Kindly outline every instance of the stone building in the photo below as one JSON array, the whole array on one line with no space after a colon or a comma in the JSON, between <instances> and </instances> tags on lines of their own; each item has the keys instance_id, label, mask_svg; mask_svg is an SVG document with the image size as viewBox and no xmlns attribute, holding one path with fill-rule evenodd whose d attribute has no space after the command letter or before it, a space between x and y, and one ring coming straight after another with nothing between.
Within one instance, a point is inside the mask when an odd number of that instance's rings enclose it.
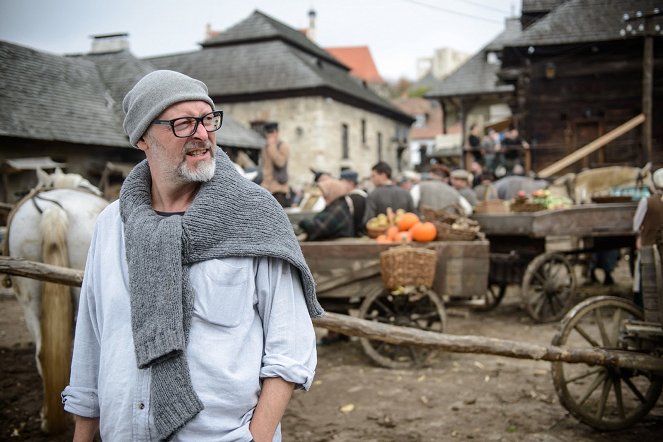
<instances>
[{"instance_id":1,"label":"stone building","mask_svg":"<svg viewBox=\"0 0 663 442\"><path fill-rule=\"evenodd\" d=\"M408 129L413 119L370 89L367 83L350 75L350 69L300 32L256 10L249 17L220 33L210 33L201 50L151 58L147 60L159 68L176 70L206 82L217 106L246 125L259 129L268 121L279 122L281 138L290 144L292 154L289 163L289 173L292 186L299 187L313 181L310 169L321 170L337 175L343 168L354 168L362 176L368 176L372 165L382 159L398 170L400 157L407 145Z\"/></svg>"}]
</instances>

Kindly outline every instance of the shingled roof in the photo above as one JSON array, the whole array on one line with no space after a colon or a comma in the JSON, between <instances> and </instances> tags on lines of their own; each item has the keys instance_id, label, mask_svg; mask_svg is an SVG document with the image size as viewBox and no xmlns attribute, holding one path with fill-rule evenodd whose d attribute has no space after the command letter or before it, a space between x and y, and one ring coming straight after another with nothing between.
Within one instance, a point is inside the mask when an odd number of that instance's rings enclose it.
<instances>
[{"instance_id":1,"label":"shingled roof","mask_svg":"<svg viewBox=\"0 0 663 442\"><path fill-rule=\"evenodd\" d=\"M488 52L499 51L508 42L520 34L520 21L516 18L508 18L506 22L505 30L455 71L445 78L434 83L425 96L431 98L470 95L478 95L511 92L515 88L511 85L498 84L497 72L500 68L499 64L488 63L487 56Z\"/></svg>"},{"instance_id":2,"label":"shingled roof","mask_svg":"<svg viewBox=\"0 0 663 442\"><path fill-rule=\"evenodd\" d=\"M116 104L116 109L120 115L124 115L121 105L123 98L135 83L148 73L157 69L151 62L137 58L127 51L97 55L89 55L85 57L95 62ZM217 143L222 146L257 149L265 145L265 138L255 131L246 127L229 115L224 115L224 121L222 127L218 132Z\"/></svg>"},{"instance_id":3,"label":"shingled roof","mask_svg":"<svg viewBox=\"0 0 663 442\"><path fill-rule=\"evenodd\" d=\"M137 58L127 51L81 56L63 56L48 54L6 42L0 42L0 136L5 136L82 144L131 148L122 126L124 115L121 105L123 97L136 82L146 74L157 69L151 63ZM217 140L221 146L260 148L264 145L264 137L226 115Z\"/></svg>"},{"instance_id":4,"label":"shingled roof","mask_svg":"<svg viewBox=\"0 0 663 442\"><path fill-rule=\"evenodd\" d=\"M250 16L222 32L204 41L201 45L203 48L227 46L264 41L279 40L287 43L313 55L321 58L340 67L345 67L342 63L337 60L329 53L317 45L313 42L301 32L290 27L256 9Z\"/></svg>"},{"instance_id":5,"label":"shingled roof","mask_svg":"<svg viewBox=\"0 0 663 442\"><path fill-rule=\"evenodd\" d=\"M219 44L212 45L209 39L201 50L146 59L159 68L175 70L199 79L208 85L211 96L219 103L245 101L253 99L315 95L329 96L340 101L378 113L408 124L412 122L411 118L385 99L373 92L366 83L349 75L348 68L337 61L322 49L309 41L316 49L303 49L304 43L293 43L293 34L300 35L302 39L308 40L297 31L282 24L275 26L276 21L256 10L252 16L212 39ZM265 23L269 24L269 33L287 31L277 37L263 38L266 32L263 28ZM223 33L232 33L232 38L224 38ZM252 38L250 32L256 28L257 35Z\"/></svg>"},{"instance_id":6,"label":"shingled roof","mask_svg":"<svg viewBox=\"0 0 663 442\"><path fill-rule=\"evenodd\" d=\"M122 128L120 115L113 111L113 100L96 66L92 61L80 58L72 58L49 54L6 42L0 42L0 136L4 136L107 146L130 146Z\"/></svg>"},{"instance_id":7,"label":"shingled roof","mask_svg":"<svg viewBox=\"0 0 663 442\"><path fill-rule=\"evenodd\" d=\"M643 11L652 11L656 5L660 5L660 0L569 0L556 8L521 34L518 38L509 43L508 46L517 47L543 45L553 45L621 40L620 29L624 28L623 14L627 12Z\"/></svg>"}]
</instances>

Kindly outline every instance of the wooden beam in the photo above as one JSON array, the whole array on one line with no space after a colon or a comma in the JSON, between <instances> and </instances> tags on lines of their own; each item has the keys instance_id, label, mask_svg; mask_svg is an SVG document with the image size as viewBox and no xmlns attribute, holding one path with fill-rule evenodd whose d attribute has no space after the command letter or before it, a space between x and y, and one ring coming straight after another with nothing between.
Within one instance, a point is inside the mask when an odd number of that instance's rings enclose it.
<instances>
[{"instance_id":1,"label":"wooden beam","mask_svg":"<svg viewBox=\"0 0 663 442\"><path fill-rule=\"evenodd\" d=\"M83 278L83 271L30 261L4 256L0 256L0 273L19 276L67 285L81 287Z\"/></svg>"},{"instance_id":2,"label":"wooden beam","mask_svg":"<svg viewBox=\"0 0 663 442\"><path fill-rule=\"evenodd\" d=\"M663 376L663 358L635 352L602 349L592 347L582 348L547 346L487 337L466 335L453 335L385 324L328 312L321 317L313 320L314 325L348 335L363 337L399 345L412 345L438 349L449 352L487 354L512 358L583 364L646 370ZM80 286L82 282L83 272L81 271L27 261L9 257L0 257L0 273L4 273L63 283L74 286Z\"/></svg>"},{"instance_id":3,"label":"wooden beam","mask_svg":"<svg viewBox=\"0 0 663 442\"><path fill-rule=\"evenodd\" d=\"M522 359L572 363L647 370L659 374L663 374L663 358L635 352L602 349L593 347L579 348L571 347L545 346L516 341L479 336L463 335L453 335L385 324L328 312L324 316L313 320L315 326L324 328L348 335L358 336L382 341L397 345L412 345L459 353L487 354Z\"/></svg>"},{"instance_id":4,"label":"wooden beam","mask_svg":"<svg viewBox=\"0 0 663 442\"><path fill-rule=\"evenodd\" d=\"M538 177L543 178L547 178L559 172L565 168L585 157L641 124L645 121L645 114L640 114L623 124L573 152L560 160L543 169L538 173Z\"/></svg>"}]
</instances>

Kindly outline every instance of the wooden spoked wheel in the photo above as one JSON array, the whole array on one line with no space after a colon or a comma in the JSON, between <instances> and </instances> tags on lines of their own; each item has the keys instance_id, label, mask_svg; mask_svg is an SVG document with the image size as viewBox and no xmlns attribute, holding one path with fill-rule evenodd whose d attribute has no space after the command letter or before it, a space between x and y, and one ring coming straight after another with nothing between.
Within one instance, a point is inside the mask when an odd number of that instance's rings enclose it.
<instances>
[{"instance_id":1,"label":"wooden spoked wheel","mask_svg":"<svg viewBox=\"0 0 663 442\"><path fill-rule=\"evenodd\" d=\"M492 310L500 304L506 292L507 284L503 283L489 283L487 289L486 294L483 298L484 303L482 305L472 306L473 310L477 311L486 312Z\"/></svg>"},{"instance_id":2,"label":"wooden spoked wheel","mask_svg":"<svg viewBox=\"0 0 663 442\"><path fill-rule=\"evenodd\" d=\"M443 332L446 324L446 317L444 305L435 292L428 290L423 291L419 290L411 294L394 295L388 288L378 291L374 291L366 297L360 307L359 316L363 319L393 325L416 328L429 331ZM361 338L360 342L366 354L378 364L388 368L405 368L418 367L426 364L435 353L431 350L421 347L396 345L381 341Z\"/></svg>"},{"instance_id":3,"label":"wooden spoked wheel","mask_svg":"<svg viewBox=\"0 0 663 442\"><path fill-rule=\"evenodd\" d=\"M663 378L641 370L554 362L552 366L553 381L561 404L574 416L582 422L601 430L616 430L629 427L645 416L656 403L663 385ZM557 346L578 347L590 346L595 348L610 349L620 349L619 339L621 326L625 320L642 320L642 312L634 303L620 298L604 296L587 299L576 306L565 316L560 325L560 330L553 339L552 344Z\"/></svg>"},{"instance_id":4,"label":"wooden spoked wheel","mask_svg":"<svg viewBox=\"0 0 663 442\"><path fill-rule=\"evenodd\" d=\"M561 320L571 304L576 285L576 279L573 267L563 255L556 253L543 253L530 262L523 277L521 293L526 311L536 322L549 322Z\"/></svg>"}]
</instances>

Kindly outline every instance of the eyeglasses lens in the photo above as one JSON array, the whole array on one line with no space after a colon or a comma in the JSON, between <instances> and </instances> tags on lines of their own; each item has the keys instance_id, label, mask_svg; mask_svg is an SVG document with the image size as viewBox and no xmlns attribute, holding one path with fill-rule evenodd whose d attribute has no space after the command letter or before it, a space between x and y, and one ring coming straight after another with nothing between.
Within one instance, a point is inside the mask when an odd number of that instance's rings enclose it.
<instances>
[{"instance_id":1,"label":"eyeglasses lens","mask_svg":"<svg viewBox=\"0 0 663 442\"><path fill-rule=\"evenodd\" d=\"M172 125L174 133L177 137L189 137L195 133L199 122L202 122L206 131L211 132L218 130L221 126L222 122L222 111L216 111L198 118L192 117L184 117L173 120Z\"/></svg>"}]
</instances>

